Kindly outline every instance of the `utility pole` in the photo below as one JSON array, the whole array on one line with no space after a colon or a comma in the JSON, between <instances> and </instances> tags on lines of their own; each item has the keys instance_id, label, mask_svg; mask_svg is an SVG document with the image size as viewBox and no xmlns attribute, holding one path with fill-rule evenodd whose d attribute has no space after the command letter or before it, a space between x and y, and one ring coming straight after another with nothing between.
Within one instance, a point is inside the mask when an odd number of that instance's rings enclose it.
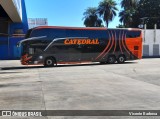
<instances>
[{"instance_id":1,"label":"utility pole","mask_svg":"<svg viewBox=\"0 0 160 119\"><path fill-rule=\"evenodd\" d=\"M155 24L154 27L154 44L156 41L156 36L157 24Z\"/></svg>"},{"instance_id":2,"label":"utility pole","mask_svg":"<svg viewBox=\"0 0 160 119\"><path fill-rule=\"evenodd\" d=\"M144 17L139 19L143 20L142 21L142 23L144 31L144 41L143 41L145 44L145 39L147 26L146 21L148 18L149 17Z\"/></svg>"},{"instance_id":3,"label":"utility pole","mask_svg":"<svg viewBox=\"0 0 160 119\"><path fill-rule=\"evenodd\" d=\"M144 24L144 44L146 39L145 36L146 38L146 32L147 26L148 25Z\"/></svg>"}]
</instances>

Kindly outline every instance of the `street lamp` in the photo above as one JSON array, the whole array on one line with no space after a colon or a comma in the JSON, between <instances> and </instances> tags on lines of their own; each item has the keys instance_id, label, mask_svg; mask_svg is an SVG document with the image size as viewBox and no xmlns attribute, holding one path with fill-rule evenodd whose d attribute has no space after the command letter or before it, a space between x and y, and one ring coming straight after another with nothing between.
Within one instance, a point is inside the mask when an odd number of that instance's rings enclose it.
<instances>
[{"instance_id":1,"label":"street lamp","mask_svg":"<svg viewBox=\"0 0 160 119\"><path fill-rule=\"evenodd\" d=\"M148 18L149 17L147 17L139 18L142 20L142 24L139 25L139 29L140 28L146 29L147 28L146 21Z\"/></svg>"}]
</instances>

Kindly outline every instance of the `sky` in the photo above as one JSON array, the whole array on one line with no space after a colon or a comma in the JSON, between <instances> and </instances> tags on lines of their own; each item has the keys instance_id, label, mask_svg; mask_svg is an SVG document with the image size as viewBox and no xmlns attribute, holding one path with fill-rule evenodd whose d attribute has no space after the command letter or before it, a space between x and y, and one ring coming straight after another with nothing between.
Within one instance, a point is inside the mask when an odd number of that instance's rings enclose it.
<instances>
[{"instance_id":1,"label":"sky","mask_svg":"<svg viewBox=\"0 0 160 119\"><path fill-rule=\"evenodd\" d=\"M84 27L83 22L83 14L88 7L97 7L99 3L102 0L25 0L28 18L47 18L48 20L48 25L53 26L65 26L80 27ZM120 24L118 15L118 11L117 13L117 17L115 17L113 21L109 23L109 28L115 28ZM117 6L120 12L120 6L119 1L121 0L116 0L118 4Z\"/></svg>"}]
</instances>

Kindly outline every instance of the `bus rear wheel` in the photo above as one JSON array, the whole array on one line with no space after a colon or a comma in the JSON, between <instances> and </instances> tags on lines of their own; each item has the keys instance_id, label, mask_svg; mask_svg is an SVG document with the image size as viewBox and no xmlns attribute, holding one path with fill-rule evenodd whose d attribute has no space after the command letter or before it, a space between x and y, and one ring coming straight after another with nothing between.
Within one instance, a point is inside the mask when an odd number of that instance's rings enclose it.
<instances>
[{"instance_id":1,"label":"bus rear wheel","mask_svg":"<svg viewBox=\"0 0 160 119\"><path fill-rule=\"evenodd\" d=\"M117 60L118 63L120 64L124 63L126 59L124 55L120 55Z\"/></svg>"},{"instance_id":2,"label":"bus rear wheel","mask_svg":"<svg viewBox=\"0 0 160 119\"><path fill-rule=\"evenodd\" d=\"M116 59L114 55L113 56L109 56L107 60L107 63L112 64L114 64L116 61Z\"/></svg>"},{"instance_id":3,"label":"bus rear wheel","mask_svg":"<svg viewBox=\"0 0 160 119\"><path fill-rule=\"evenodd\" d=\"M55 66L56 63L54 58L50 57L46 58L46 59L44 63L44 66L48 67L52 67Z\"/></svg>"}]
</instances>

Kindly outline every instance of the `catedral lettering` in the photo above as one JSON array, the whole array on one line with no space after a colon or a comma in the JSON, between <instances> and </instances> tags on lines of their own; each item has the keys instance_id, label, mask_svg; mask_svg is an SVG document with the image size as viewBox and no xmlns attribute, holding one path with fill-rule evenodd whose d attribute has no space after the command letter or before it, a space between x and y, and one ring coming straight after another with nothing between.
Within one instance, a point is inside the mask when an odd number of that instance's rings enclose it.
<instances>
[{"instance_id":1,"label":"catedral lettering","mask_svg":"<svg viewBox=\"0 0 160 119\"><path fill-rule=\"evenodd\" d=\"M94 45L99 44L99 40L97 39L66 39L64 42L64 44L68 45L73 44L93 44Z\"/></svg>"}]
</instances>

